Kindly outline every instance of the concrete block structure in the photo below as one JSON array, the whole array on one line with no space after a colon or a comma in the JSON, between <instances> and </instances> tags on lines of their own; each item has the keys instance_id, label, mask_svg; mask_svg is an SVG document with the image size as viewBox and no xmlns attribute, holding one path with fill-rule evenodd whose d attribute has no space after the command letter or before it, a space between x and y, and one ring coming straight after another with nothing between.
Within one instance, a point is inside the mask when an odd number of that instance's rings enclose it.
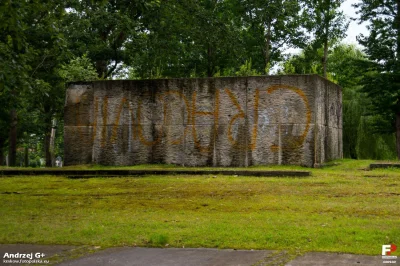
<instances>
[{"instance_id":1,"label":"concrete block structure","mask_svg":"<svg viewBox=\"0 0 400 266\"><path fill-rule=\"evenodd\" d=\"M180 79L99 81L70 83L66 91L64 136L65 146L65 165L90 164L113 165L129 165L157 163L190 166L241 166L278 164L307 166L312 167L333 159L342 158L342 92L339 86L317 75L284 75L274 76Z\"/></svg>"}]
</instances>

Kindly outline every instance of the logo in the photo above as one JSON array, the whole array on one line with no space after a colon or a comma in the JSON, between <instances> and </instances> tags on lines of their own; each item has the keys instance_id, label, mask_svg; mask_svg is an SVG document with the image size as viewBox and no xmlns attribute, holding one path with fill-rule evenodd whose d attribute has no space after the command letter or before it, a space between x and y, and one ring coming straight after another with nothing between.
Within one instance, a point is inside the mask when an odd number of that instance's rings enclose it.
<instances>
[{"instance_id":1,"label":"logo","mask_svg":"<svg viewBox=\"0 0 400 266\"><path fill-rule=\"evenodd\" d=\"M397 256L393 256L392 253L393 251L394 253L397 249L396 245L392 244L390 245L382 245L382 255L383 263L389 263L396 264Z\"/></svg>"},{"instance_id":2,"label":"logo","mask_svg":"<svg viewBox=\"0 0 400 266\"><path fill-rule=\"evenodd\" d=\"M397 250L397 249L396 245L392 244L390 245L382 245L382 256L390 256L392 251L393 252Z\"/></svg>"},{"instance_id":3,"label":"logo","mask_svg":"<svg viewBox=\"0 0 400 266\"><path fill-rule=\"evenodd\" d=\"M39 252L35 253L11 253L5 252L3 256L3 263L8 264L44 264L42 263L48 264L50 260L42 259L47 255Z\"/></svg>"}]
</instances>

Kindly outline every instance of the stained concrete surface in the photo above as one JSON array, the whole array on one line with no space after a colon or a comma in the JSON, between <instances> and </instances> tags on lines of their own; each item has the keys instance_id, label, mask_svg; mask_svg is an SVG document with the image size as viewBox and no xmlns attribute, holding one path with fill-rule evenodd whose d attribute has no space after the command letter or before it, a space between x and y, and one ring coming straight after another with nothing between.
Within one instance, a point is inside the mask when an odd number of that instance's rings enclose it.
<instances>
[{"instance_id":1,"label":"stained concrete surface","mask_svg":"<svg viewBox=\"0 0 400 266\"><path fill-rule=\"evenodd\" d=\"M147 248L112 248L95 254L72 261L59 264L61 266L70 266L77 265L82 266L101 265L125 266L129 265L134 266L178 266L182 265L189 266L226 266L224 265L241 266L253 265L261 261L273 251L262 250L253 251L245 250L229 250L207 249L199 248L201 249L185 248L179 249L175 248L161 249L155 248L151 249Z\"/></svg>"},{"instance_id":2,"label":"stained concrete surface","mask_svg":"<svg viewBox=\"0 0 400 266\"><path fill-rule=\"evenodd\" d=\"M299 165L311 167L320 165L327 161L342 158L342 100L341 87L317 75L281 75L275 76L209 78L185 79L103 81L70 83L67 89L64 114L65 165L91 164L114 165L130 165L154 163L174 164L188 166L243 166L276 164Z\"/></svg>"},{"instance_id":3,"label":"stained concrete surface","mask_svg":"<svg viewBox=\"0 0 400 266\"><path fill-rule=\"evenodd\" d=\"M347 254L331 253L315 252L311 252L304 255L296 258L292 261L286 264L286 266L341 266L362 265L369 266L392 265L400 265L400 258L398 258L394 264L390 263L385 263L381 256L373 256L361 255Z\"/></svg>"}]
</instances>

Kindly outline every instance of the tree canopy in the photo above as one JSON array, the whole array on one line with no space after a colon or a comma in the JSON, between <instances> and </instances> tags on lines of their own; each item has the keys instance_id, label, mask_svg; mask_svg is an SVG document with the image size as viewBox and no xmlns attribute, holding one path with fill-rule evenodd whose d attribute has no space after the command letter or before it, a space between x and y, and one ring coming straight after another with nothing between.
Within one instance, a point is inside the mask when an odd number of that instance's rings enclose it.
<instances>
[{"instance_id":1,"label":"tree canopy","mask_svg":"<svg viewBox=\"0 0 400 266\"><path fill-rule=\"evenodd\" d=\"M27 147L36 154L34 158L43 157L49 166L55 151L62 155L62 137L64 90L67 82L82 80L129 78L134 79L235 76L294 73L303 74L314 73L322 75L343 87L343 109L345 156L353 158L393 158L394 136L397 136L397 153L400 158L400 33L399 2L392 0L363 0L354 5L359 15L359 21L368 23L369 35L357 37L363 48L342 44L348 25L348 20L339 9L344 0L252 0L132 0L93 0L43 1L5 0L0 3L0 164L4 163L4 154L8 154L10 166L18 164L19 147ZM299 53L284 55L287 48L301 49ZM54 140L50 136L57 129Z\"/></svg>"}]
</instances>

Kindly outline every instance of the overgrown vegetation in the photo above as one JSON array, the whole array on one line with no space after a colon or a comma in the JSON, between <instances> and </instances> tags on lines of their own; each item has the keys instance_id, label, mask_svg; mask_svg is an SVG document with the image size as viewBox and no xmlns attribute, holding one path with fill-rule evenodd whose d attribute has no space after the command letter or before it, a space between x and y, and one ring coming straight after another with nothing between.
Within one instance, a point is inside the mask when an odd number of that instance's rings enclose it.
<instances>
[{"instance_id":1,"label":"overgrown vegetation","mask_svg":"<svg viewBox=\"0 0 400 266\"><path fill-rule=\"evenodd\" d=\"M369 35L358 38L363 50L350 45L340 43L345 36L349 21L340 9L344 0L289 0L277 1L223 0L219 1L203 0L196 1L158 0L111 1L49 0L37 1L5 0L0 3L0 165L5 163L5 154L9 159L9 166L38 165L37 158L43 158L47 166L53 165L55 157L63 155L63 107L66 82L81 80L130 78L135 79L190 77L208 77L274 74L278 67L280 73L320 74L343 87L343 118L344 156L353 158L393 159L400 156L400 137L399 40L399 3L393 0L361 1L354 5L358 13L358 21L369 24ZM302 49L300 53L285 54L288 48Z\"/></svg>"},{"instance_id":2,"label":"overgrown vegetation","mask_svg":"<svg viewBox=\"0 0 400 266\"><path fill-rule=\"evenodd\" d=\"M74 180L62 177L20 177L0 178L0 243L21 243L91 245L99 246L200 247L254 249L285 249L295 251L326 251L376 255L381 253L381 244L400 243L400 217L399 170L366 170L370 161L340 160L322 169L311 169L313 176L309 178L272 178L221 176L146 176L139 178L98 178Z\"/></svg>"}]
</instances>

